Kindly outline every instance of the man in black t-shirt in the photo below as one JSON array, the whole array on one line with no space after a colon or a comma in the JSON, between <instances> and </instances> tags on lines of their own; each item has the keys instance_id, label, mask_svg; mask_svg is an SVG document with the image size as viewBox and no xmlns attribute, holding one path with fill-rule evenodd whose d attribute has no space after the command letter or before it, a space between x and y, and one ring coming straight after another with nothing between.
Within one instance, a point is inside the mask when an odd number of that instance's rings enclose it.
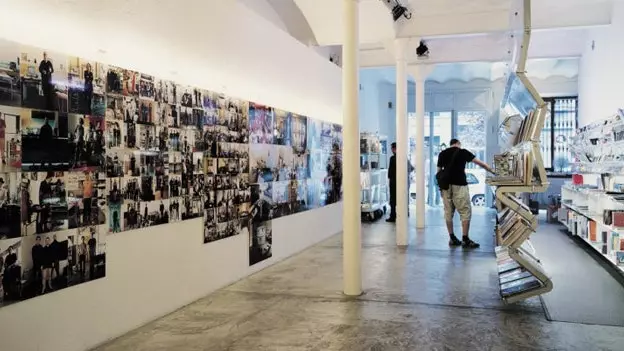
<instances>
[{"instance_id":1,"label":"man in black t-shirt","mask_svg":"<svg viewBox=\"0 0 624 351\"><path fill-rule=\"evenodd\" d=\"M469 237L469 229L471 217L471 202L465 170L466 164L470 162L474 163L489 172L494 174L494 171L485 163L478 159L470 151L461 148L460 140L455 139L450 140L450 147L442 151L438 156L437 169L438 172L445 170L450 173L449 182L449 188L446 190L441 190L444 204L446 226L450 237L449 245L454 246L462 245L466 248L478 248L479 244L473 241ZM461 241L454 235L453 228L453 217L456 209L459 214L462 225L462 231L463 237Z\"/></svg>"}]
</instances>

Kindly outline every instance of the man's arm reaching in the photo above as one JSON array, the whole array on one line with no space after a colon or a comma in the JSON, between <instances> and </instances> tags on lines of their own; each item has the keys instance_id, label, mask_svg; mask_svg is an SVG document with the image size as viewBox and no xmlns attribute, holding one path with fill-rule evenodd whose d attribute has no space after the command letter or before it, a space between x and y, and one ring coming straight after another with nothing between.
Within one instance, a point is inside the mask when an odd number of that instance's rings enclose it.
<instances>
[{"instance_id":1,"label":"man's arm reaching","mask_svg":"<svg viewBox=\"0 0 624 351\"><path fill-rule=\"evenodd\" d=\"M475 158L471 161L475 164L479 166L485 170L490 173L495 174L495 172L489 165L482 161L476 158Z\"/></svg>"}]
</instances>

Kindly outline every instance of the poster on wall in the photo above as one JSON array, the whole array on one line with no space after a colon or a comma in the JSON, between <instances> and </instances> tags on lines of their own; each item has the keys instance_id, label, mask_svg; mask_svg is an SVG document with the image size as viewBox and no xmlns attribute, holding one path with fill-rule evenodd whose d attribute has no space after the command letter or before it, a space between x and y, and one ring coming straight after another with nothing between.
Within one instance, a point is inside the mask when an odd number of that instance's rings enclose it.
<instances>
[{"instance_id":1,"label":"poster on wall","mask_svg":"<svg viewBox=\"0 0 624 351\"><path fill-rule=\"evenodd\" d=\"M68 126L68 114L55 112L39 110L22 109L20 120L21 126L21 136L22 148L21 152L22 160L22 170L30 172L39 171L62 171L69 170L72 151L70 148Z\"/></svg>"},{"instance_id":2,"label":"poster on wall","mask_svg":"<svg viewBox=\"0 0 624 351\"><path fill-rule=\"evenodd\" d=\"M68 112L68 98L69 76L68 66L69 62L68 57L62 54L27 46L21 46L20 55L20 72L22 87L22 106L24 107L66 113Z\"/></svg>"},{"instance_id":3,"label":"poster on wall","mask_svg":"<svg viewBox=\"0 0 624 351\"><path fill-rule=\"evenodd\" d=\"M272 225L271 221L264 221L266 222L252 223L249 239L249 265L251 266L268 259L272 257Z\"/></svg>"},{"instance_id":4,"label":"poster on wall","mask_svg":"<svg viewBox=\"0 0 624 351\"><path fill-rule=\"evenodd\" d=\"M77 57L0 40L0 276L0 307L105 276L106 236L132 230L197 218L203 219L203 240L206 244L239 235L249 238L249 261L252 265L272 257L272 221L341 200L341 164L342 130L340 126L145 74Z\"/></svg>"},{"instance_id":5,"label":"poster on wall","mask_svg":"<svg viewBox=\"0 0 624 351\"><path fill-rule=\"evenodd\" d=\"M22 109L16 107L0 106L0 172L17 172L21 171L22 163L22 150L21 121L20 116L22 112Z\"/></svg>"},{"instance_id":6,"label":"poster on wall","mask_svg":"<svg viewBox=\"0 0 624 351\"><path fill-rule=\"evenodd\" d=\"M106 236L97 225L93 225L71 230L65 230L52 233L45 233L9 239L0 240L0 270L2 274L2 298L0 302L1 307L104 277L106 273Z\"/></svg>"},{"instance_id":7,"label":"poster on wall","mask_svg":"<svg viewBox=\"0 0 624 351\"><path fill-rule=\"evenodd\" d=\"M22 97L20 71L20 45L9 41L1 40L0 38L0 106L21 106L22 102Z\"/></svg>"}]
</instances>

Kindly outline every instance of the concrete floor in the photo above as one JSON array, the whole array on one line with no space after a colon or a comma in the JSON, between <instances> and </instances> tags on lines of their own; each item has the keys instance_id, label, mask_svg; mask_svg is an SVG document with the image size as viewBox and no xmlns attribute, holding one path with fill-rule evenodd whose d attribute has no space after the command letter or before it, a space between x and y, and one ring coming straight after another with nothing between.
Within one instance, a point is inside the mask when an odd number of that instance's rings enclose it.
<instances>
[{"instance_id":1,"label":"concrete floor","mask_svg":"<svg viewBox=\"0 0 624 351\"><path fill-rule=\"evenodd\" d=\"M492 231L493 214L484 212L475 216L472 227L473 239L483 244L479 250L449 249L440 211L430 210L427 230L410 234L410 245L406 250L395 247L393 226L382 222L363 226L363 266L365 295L356 299L345 298L341 293L342 281L341 237L337 236L132 332L97 349L101 351L218 350L316 350L320 351L339 350L596 350L624 350L624 328L553 322L547 322L540 300L535 298L513 306L504 306L499 297Z\"/></svg>"}]
</instances>

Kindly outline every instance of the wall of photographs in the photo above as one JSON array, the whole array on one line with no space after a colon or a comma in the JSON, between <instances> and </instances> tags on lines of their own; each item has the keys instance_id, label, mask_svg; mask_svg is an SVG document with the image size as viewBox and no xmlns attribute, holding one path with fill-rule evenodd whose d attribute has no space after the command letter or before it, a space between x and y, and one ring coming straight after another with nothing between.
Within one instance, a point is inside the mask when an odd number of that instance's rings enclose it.
<instances>
[{"instance_id":1,"label":"wall of photographs","mask_svg":"<svg viewBox=\"0 0 624 351\"><path fill-rule=\"evenodd\" d=\"M106 276L106 238L126 231L203 217L205 244L236 235L249 236L249 264L253 265L272 256L272 220L338 202L341 198L341 165L342 131L340 126L113 66L0 40L0 307Z\"/></svg>"}]
</instances>

